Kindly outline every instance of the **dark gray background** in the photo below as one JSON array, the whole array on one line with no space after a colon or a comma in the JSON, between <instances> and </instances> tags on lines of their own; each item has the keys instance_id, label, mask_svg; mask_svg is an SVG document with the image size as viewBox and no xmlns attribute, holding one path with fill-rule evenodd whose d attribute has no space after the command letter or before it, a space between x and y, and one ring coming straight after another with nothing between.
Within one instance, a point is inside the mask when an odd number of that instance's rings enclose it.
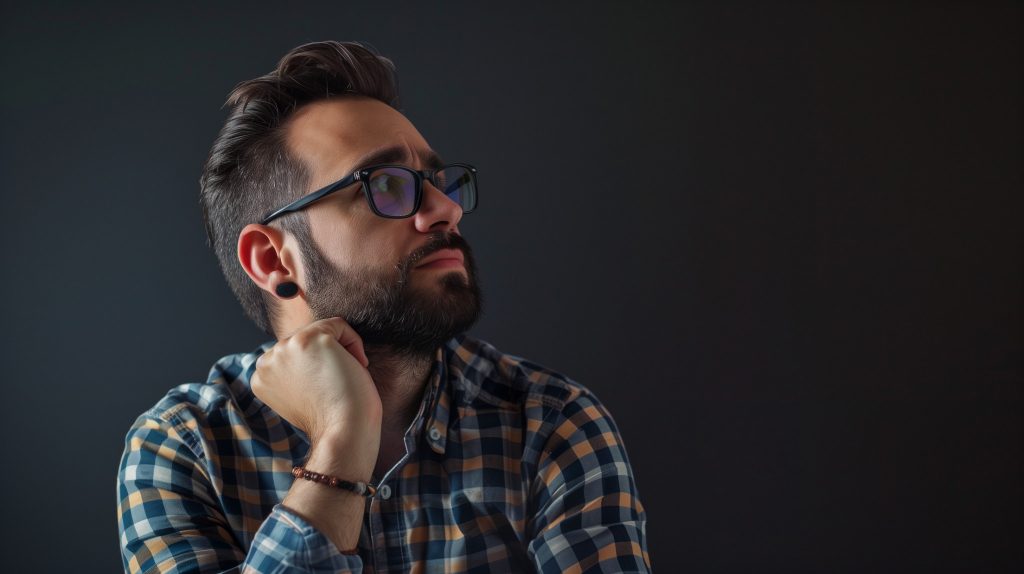
<instances>
[{"instance_id":1,"label":"dark gray background","mask_svg":"<svg viewBox=\"0 0 1024 574\"><path fill-rule=\"evenodd\" d=\"M475 335L582 381L608 405L622 430L648 516L649 549L659 572L1009 572L1024 569L1022 467L1021 5L1017 3L827 4L470 4L241 3L204 8L3 4L0 151L2 198L3 433L8 449L2 475L4 571L116 572L115 474L124 434L135 417L178 383L205 380L210 365L223 354L251 350L265 338L246 321L205 244L197 198L200 167L225 115L220 106L235 83L268 72L288 49L310 40L366 40L398 64L405 113L439 152L480 167L482 206L460 226L477 253L488 306Z\"/></svg>"}]
</instances>

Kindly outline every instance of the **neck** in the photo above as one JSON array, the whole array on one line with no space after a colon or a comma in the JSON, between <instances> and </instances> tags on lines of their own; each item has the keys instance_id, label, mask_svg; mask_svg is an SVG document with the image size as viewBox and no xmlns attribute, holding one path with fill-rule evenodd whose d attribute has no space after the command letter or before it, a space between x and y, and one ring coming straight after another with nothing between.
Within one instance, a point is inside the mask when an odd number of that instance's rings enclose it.
<instances>
[{"instance_id":1,"label":"neck","mask_svg":"<svg viewBox=\"0 0 1024 574\"><path fill-rule=\"evenodd\" d=\"M371 346L364 348L370 363L368 369L380 395L383 411L382 434L401 437L416 415L426 387L427 379L433 365L434 355L419 355L413 356L396 354L391 348Z\"/></svg>"}]
</instances>

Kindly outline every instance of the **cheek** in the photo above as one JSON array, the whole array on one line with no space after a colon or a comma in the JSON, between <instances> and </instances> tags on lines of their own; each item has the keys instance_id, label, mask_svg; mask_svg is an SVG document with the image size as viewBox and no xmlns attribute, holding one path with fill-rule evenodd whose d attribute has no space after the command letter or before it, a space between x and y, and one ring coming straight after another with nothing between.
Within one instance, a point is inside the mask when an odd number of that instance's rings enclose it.
<instances>
[{"instance_id":1,"label":"cheek","mask_svg":"<svg viewBox=\"0 0 1024 574\"><path fill-rule=\"evenodd\" d=\"M388 268L393 266L400 258L393 252L386 243L367 241L360 246L357 253L352 254L355 259L363 266L374 268Z\"/></svg>"},{"instance_id":2,"label":"cheek","mask_svg":"<svg viewBox=\"0 0 1024 574\"><path fill-rule=\"evenodd\" d=\"M358 270L381 273L393 270L396 264L402 260L402 254L397 251L386 236L366 234L360 235L349 230L345 232L340 232L329 238L327 243L328 247L324 252L325 257L338 269Z\"/></svg>"},{"instance_id":3,"label":"cheek","mask_svg":"<svg viewBox=\"0 0 1024 574\"><path fill-rule=\"evenodd\" d=\"M407 234L402 224L408 225L408 220L386 220L376 216L367 208L354 208L345 210L333 209L309 212L311 232L325 258L339 269L360 269L393 270L396 265L404 261L419 245L415 244L403 245L400 239Z\"/></svg>"},{"instance_id":4,"label":"cheek","mask_svg":"<svg viewBox=\"0 0 1024 574\"><path fill-rule=\"evenodd\" d=\"M339 246L350 245L356 242L358 238L365 235L369 222L364 213L350 205L346 205L341 202L332 202L324 201L310 206L307 210L311 235L316 240L317 244L337 253Z\"/></svg>"}]
</instances>

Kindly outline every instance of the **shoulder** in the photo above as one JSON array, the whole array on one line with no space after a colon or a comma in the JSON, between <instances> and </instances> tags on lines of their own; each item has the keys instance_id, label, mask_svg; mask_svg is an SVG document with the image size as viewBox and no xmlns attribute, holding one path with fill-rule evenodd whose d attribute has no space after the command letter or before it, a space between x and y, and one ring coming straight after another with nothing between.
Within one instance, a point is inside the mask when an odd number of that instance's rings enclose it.
<instances>
[{"instance_id":1,"label":"shoulder","mask_svg":"<svg viewBox=\"0 0 1024 574\"><path fill-rule=\"evenodd\" d=\"M520 357L501 352L488 343L468 336L462 336L450 341L451 351L449 380L454 386L452 397L463 405L466 416L493 421L507 431L511 427L522 431L515 441L522 449L522 461L537 474L545 467L544 488L555 489L594 477L628 475L632 472L619 429L610 412L589 388L563 374ZM478 421L470 427L475 429L484 426ZM495 410L504 412L492 417Z\"/></svg>"},{"instance_id":2,"label":"shoulder","mask_svg":"<svg viewBox=\"0 0 1024 574\"><path fill-rule=\"evenodd\" d=\"M274 343L270 342L261 345L252 351L226 355L216 360L210 369L206 381L181 384L171 389L153 406L142 414L135 422L133 429L158 426L194 433L200 423L250 416L259 411L262 405L251 392L249 380L257 358Z\"/></svg>"},{"instance_id":3,"label":"shoulder","mask_svg":"<svg viewBox=\"0 0 1024 574\"><path fill-rule=\"evenodd\" d=\"M553 409L561 409L574 402L597 402L596 398L586 386L561 373L519 356L502 352L487 342L464 334L449 340L446 350L449 379L456 386L454 390L462 404L510 408L520 408L530 405L538 405Z\"/></svg>"}]
</instances>

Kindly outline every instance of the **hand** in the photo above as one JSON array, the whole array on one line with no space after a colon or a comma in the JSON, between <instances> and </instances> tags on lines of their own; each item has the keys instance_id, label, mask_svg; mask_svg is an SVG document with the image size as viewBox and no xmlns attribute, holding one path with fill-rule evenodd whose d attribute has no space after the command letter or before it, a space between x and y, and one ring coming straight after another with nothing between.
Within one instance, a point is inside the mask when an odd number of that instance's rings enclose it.
<instances>
[{"instance_id":1,"label":"hand","mask_svg":"<svg viewBox=\"0 0 1024 574\"><path fill-rule=\"evenodd\" d=\"M315 446L322 440L344 445L348 457L354 455L368 463L371 471L379 449L382 407L379 394L367 368L369 363L360 337L341 317L334 317L313 322L278 342L258 359L251 381L252 390L258 398L294 426L306 432Z\"/></svg>"}]
</instances>

